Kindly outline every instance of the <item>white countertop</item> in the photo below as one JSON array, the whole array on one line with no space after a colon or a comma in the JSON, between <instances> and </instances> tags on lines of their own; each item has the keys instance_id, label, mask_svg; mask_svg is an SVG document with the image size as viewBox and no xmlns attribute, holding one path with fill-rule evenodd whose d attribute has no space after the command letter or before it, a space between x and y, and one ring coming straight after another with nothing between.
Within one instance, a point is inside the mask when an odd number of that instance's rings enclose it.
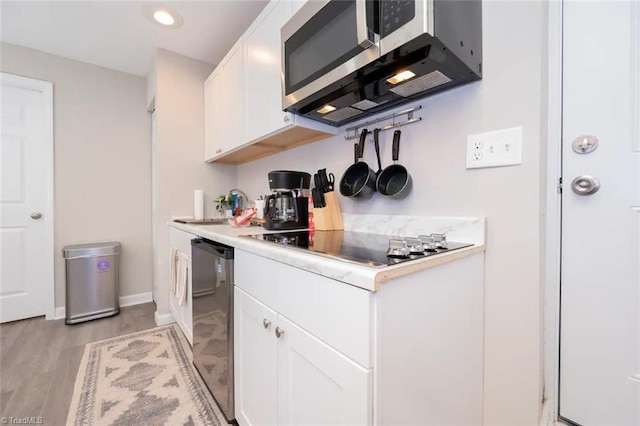
<instances>
[{"instance_id":1,"label":"white countertop","mask_svg":"<svg viewBox=\"0 0 640 426\"><path fill-rule=\"evenodd\" d=\"M484 251L486 247L486 218L410 216L363 215L355 214L343 214L345 230L358 232L400 236L416 236L420 234L446 233L449 241L473 243L474 246L387 267L372 267L323 256L310 251L297 250L271 243L250 238L241 238L242 235L248 235L281 232L267 230L259 226L249 226L237 228L230 225L192 225L173 222L168 222L169 226L261 256L371 291L377 291L381 284L395 278L450 262Z\"/></svg>"}]
</instances>

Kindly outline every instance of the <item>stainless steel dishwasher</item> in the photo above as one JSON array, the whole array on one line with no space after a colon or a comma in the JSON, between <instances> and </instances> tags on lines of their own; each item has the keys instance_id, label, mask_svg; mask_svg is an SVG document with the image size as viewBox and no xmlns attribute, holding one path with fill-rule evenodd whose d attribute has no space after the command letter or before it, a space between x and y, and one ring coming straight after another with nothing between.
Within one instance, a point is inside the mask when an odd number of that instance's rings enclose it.
<instances>
[{"instance_id":1,"label":"stainless steel dishwasher","mask_svg":"<svg viewBox=\"0 0 640 426\"><path fill-rule=\"evenodd\" d=\"M234 355L233 344L234 340L233 323L234 248L226 245L201 238L192 240L192 290L193 312L193 363L228 421L235 420L234 403L234 372L233 361Z\"/></svg>"}]
</instances>

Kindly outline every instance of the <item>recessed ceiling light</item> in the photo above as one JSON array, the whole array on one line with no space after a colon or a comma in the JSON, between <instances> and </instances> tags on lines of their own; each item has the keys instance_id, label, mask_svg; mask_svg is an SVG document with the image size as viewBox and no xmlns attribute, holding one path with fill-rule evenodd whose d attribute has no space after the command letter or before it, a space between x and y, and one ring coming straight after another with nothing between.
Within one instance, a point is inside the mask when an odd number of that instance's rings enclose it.
<instances>
[{"instance_id":1,"label":"recessed ceiling light","mask_svg":"<svg viewBox=\"0 0 640 426\"><path fill-rule=\"evenodd\" d=\"M154 19L158 22L164 25L169 26L173 25L175 22L175 20L172 15L168 12L164 10L157 10L153 15Z\"/></svg>"},{"instance_id":2,"label":"recessed ceiling light","mask_svg":"<svg viewBox=\"0 0 640 426\"><path fill-rule=\"evenodd\" d=\"M146 4L143 8L143 13L151 22L164 28L179 28L183 23L183 19L179 13L174 9L161 4L160 5L154 2L154 4Z\"/></svg>"}]
</instances>

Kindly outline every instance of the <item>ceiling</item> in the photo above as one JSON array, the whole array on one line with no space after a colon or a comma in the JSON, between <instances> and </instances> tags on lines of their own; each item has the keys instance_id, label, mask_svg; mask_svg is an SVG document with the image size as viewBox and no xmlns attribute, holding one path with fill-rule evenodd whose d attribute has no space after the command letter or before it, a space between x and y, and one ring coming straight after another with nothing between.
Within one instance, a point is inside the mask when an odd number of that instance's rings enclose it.
<instances>
[{"instance_id":1,"label":"ceiling","mask_svg":"<svg viewBox=\"0 0 640 426\"><path fill-rule=\"evenodd\" d=\"M1 41L141 76L147 76L151 68L153 56L157 48L163 48L185 56L213 64L217 64L265 6L269 0L216 0L194 1L97 1L93 0L75 1L12 1L2 0L0 8ZM168 28L151 21L145 14L150 8L166 6L180 14L185 22L178 28Z\"/></svg>"}]
</instances>

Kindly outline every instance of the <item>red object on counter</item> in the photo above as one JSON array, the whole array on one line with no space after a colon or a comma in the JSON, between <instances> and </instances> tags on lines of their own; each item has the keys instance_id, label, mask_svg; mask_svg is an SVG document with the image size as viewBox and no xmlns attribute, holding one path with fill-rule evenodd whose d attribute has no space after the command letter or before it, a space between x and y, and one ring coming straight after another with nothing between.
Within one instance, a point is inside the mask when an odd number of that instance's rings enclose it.
<instances>
[{"instance_id":1,"label":"red object on counter","mask_svg":"<svg viewBox=\"0 0 640 426\"><path fill-rule=\"evenodd\" d=\"M257 214L257 211L255 207L247 207L240 215L233 218L233 224L237 226L242 226L248 224L250 220L253 216Z\"/></svg>"}]
</instances>

